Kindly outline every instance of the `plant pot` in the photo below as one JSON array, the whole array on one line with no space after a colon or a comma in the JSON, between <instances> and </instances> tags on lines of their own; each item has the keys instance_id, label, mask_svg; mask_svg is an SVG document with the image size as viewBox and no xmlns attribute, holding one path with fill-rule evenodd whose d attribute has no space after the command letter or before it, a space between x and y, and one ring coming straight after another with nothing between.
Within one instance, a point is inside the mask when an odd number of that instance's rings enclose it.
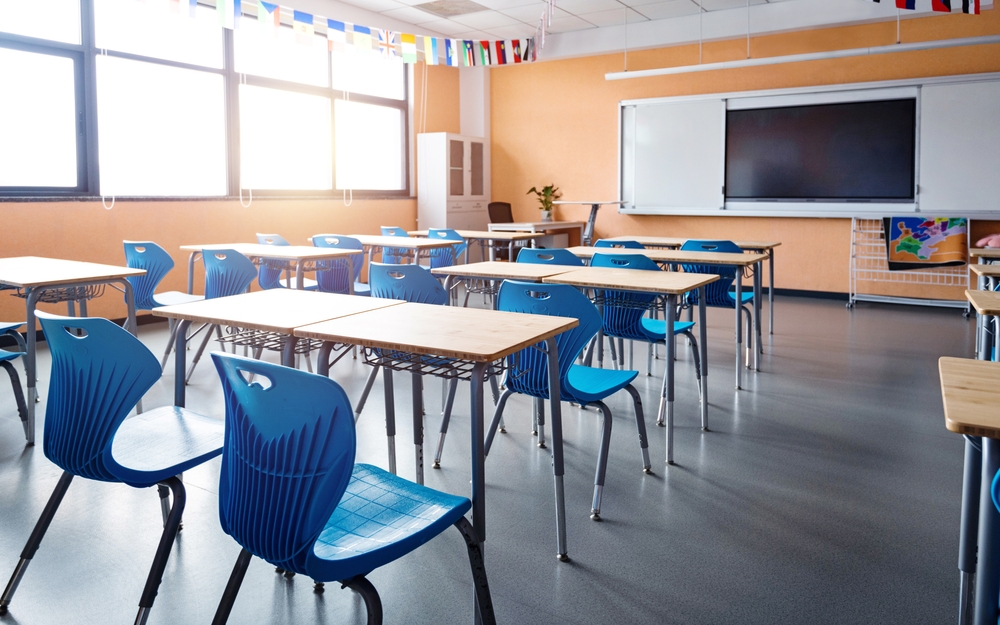
<instances>
[{"instance_id":1,"label":"plant pot","mask_svg":"<svg viewBox=\"0 0 1000 625\"><path fill-rule=\"evenodd\" d=\"M549 222L553 221L553 210L541 210L542 222Z\"/></svg>"}]
</instances>

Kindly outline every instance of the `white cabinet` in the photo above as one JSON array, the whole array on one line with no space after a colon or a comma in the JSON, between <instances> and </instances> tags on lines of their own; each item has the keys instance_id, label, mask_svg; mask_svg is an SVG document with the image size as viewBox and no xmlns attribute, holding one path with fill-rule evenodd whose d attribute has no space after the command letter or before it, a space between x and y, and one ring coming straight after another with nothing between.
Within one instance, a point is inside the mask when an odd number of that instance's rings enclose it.
<instances>
[{"instance_id":1,"label":"white cabinet","mask_svg":"<svg viewBox=\"0 0 1000 625\"><path fill-rule=\"evenodd\" d=\"M485 139L445 133L424 133L417 136L418 180L418 225L420 229L435 228L445 228L471 230L486 230L489 222L487 207L490 195L489 174L489 149Z\"/></svg>"}]
</instances>

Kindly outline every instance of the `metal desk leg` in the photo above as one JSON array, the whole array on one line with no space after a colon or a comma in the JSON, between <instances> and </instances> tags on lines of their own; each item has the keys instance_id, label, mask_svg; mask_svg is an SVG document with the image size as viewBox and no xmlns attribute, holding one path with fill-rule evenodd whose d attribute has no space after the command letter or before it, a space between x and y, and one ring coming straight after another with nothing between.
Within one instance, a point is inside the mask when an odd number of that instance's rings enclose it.
<instances>
[{"instance_id":1,"label":"metal desk leg","mask_svg":"<svg viewBox=\"0 0 1000 625\"><path fill-rule=\"evenodd\" d=\"M472 519L478 541L483 544L486 539L485 486L485 452L484 429L484 380L487 363L476 363L473 368L470 381L470 403L471 413L470 426L472 469Z\"/></svg>"},{"instance_id":2,"label":"metal desk leg","mask_svg":"<svg viewBox=\"0 0 1000 625\"><path fill-rule=\"evenodd\" d=\"M394 402L393 373L391 368L387 366L382 366L385 405L389 471L395 475L397 474L396 465L395 442L395 419Z\"/></svg>"},{"instance_id":3,"label":"metal desk leg","mask_svg":"<svg viewBox=\"0 0 1000 625\"><path fill-rule=\"evenodd\" d=\"M422 377L420 373L413 372L411 376L412 413L413 427L413 437L415 452L415 480L417 484L424 485L423 439L423 426L424 428L422 389Z\"/></svg>"},{"instance_id":4,"label":"metal desk leg","mask_svg":"<svg viewBox=\"0 0 1000 625\"><path fill-rule=\"evenodd\" d=\"M186 372L186 356L187 336L188 330L191 324L191 320L181 320L176 320L177 326L175 341L175 376L174 405L180 407L184 407L186 399L186 386L185 382Z\"/></svg>"},{"instance_id":5,"label":"metal desk leg","mask_svg":"<svg viewBox=\"0 0 1000 625\"><path fill-rule=\"evenodd\" d=\"M596 219L600 206L600 204L591 204L591 211L582 234L582 239L581 244L584 246L590 246L593 238Z\"/></svg>"},{"instance_id":6,"label":"metal desk leg","mask_svg":"<svg viewBox=\"0 0 1000 625\"><path fill-rule=\"evenodd\" d=\"M196 257L201 255L201 252L193 251L189 254L188 265L188 269L187 292L191 295L193 292L193 279L194 268Z\"/></svg>"},{"instance_id":7,"label":"metal desk leg","mask_svg":"<svg viewBox=\"0 0 1000 625\"><path fill-rule=\"evenodd\" d=\"M556 338L546 339L546 347L548 362L552 444L552 457L555 493L557 551L557 558L561 561L569 561L567 546L564 477L563 438L561 416L561 405L559 380L558 353Z\"/></svg>"},{"instance_id":8,"label":"metal desk leg","mask_svg":"<svg viewBox=\"0 0 1000 625\"><path fill-rule=\"evenodd\" d=\"M989 352L990 348L989 335L987 331L988 322L985 315L981 315L977 313L977 322L980 327L980 331L977 338L977 359L982 360L989 360Z\"/></svg>"},{"instance_id":9,"label":"metal desk leg","mask_svg":"<svg viewBox=\"0 0 1000 625\"><path fill-rule=\"evenodd\" d=\"M290 335L288 335L283 346L281 360L282 358L282 365L291 368L295 368L295 349L297 342L297 337Z\"/></svg>"},{"instance_id":10,"label":"metal desk leg","mask_svg":"<svg viewBox=\"0 0 1000 625\"><path fill-rule=\"evenodd\" d=\"M735 302L736 348L735 364L736 362L736 389L741 390L742 374L742 365L741 360L743 343L742 328L742 304L742 271L738 269L736 272L735 285L736 283Z\"/></svg>"},{"instance_id":11,"label":"metal desk leg","mask_svg":"<svg viewBox=\"0 0 1000 625\"><path fill-rule=\"evenodd\" d=\"M708 431L708 399L707 395L708 387L707 379L708 375L707 352L706 302L706 287L704 286L698 288L699 305L698 319L699 331L699 347L701 354L700 362L701 370L701 383L702 387L701 400L701 418L703 431Z\"/></svg>"},{"instance_id":12,"label":"metal desk leg","mask_svg":"<svg viewBox=\"0 0 1000 625\"><path fill-rule=\"evenodd\" d=\"M768 252L769 282L769 292L768 296L769 314L769 334L773 334L774 312L774 292L775 288L774 283L774 248L771 248Z\"/></svg>"},{"instance_id":13,"label":"metal desk leg","mask_svg":"<svg viewBox=\"0 0 1000 625\"><path fill-rule=\"evenodd\" d=\"M978 522L982 476L982 439L965 435L965 455L961 511L960 541L958 565L960 577L959 625L970 625L972 618L972 604L975 591L975 582Z\"/></svg>"},{"instance_id":14,"label":"metal desk leg","mask_svg":"<svg viewBox=\"0 0 1000 625\"><path fill-rule=\"evenodd\" d=\"M993 625L997 622L998 612L998 599L1000 599L1000 541L996 538L1000 529L1000 515L993 503L990 490L994 476L1000 468L1000 440L984 437L983 442L978 537L978 560L976 570L976 587L974 613L974 625Z\"/></svg>"},{"instance_id":15,"label":"metal desk leg","mask_svg":"<svg viewBox=\"0 0 1000 625\"><path fill-rule=\"evenodd\" d=\"M296 263L295 274L296 285L296 289L300 290L304 290L304 280L303 261L299 259ZM353 282L353 275L350 273L349 277Z\"/></svg>"},{"instance_id":16,"label":"metal desk leg","mask_svg":"<svg viewBox=\"0 0 1000 625\"><path fill-rule=\"evenodd\" d=\"M347 262L348 276L347 280L348 288L348 295L355 295L354 286L354 254L351 254L346 257ZM319 279L318 274L315 278Z\"/></svg>"},{"instance_id":17,"label":"metal desk leg","mask_svg":"<svg viewBox=\"0 0 1000 625\"><path fill-rule=\"evenodd\" d=\"M676 317L676 295L667 295L665 313L667 335L665 342L665 368L663 389L661 397L661 407L665 403L666 447L666 464L674 464L673 454L674 444L673 428L674 422L674 373L675 343L673 339L673 329Z\"/></svg>"},{"instance_id":18,"label":"metal desk leg","mask_svg":"<svg viewBox=\"0 0 1000 625\"><path fill-rule=\"evenodd\" d=\"M24 424L26 443L29 447L35 444L35 412L38 395L36 384L36 323L35 310L41 291L37 289L28 289L26 299L26 341L27 345L24 364L25 365L27 394L27 419Z\"/></svg>"},{"instance_id":19,"label":"metal desk leg","mask_svg":"<svg viewBox=\"0 0 1000 625\"><path fill-rule=\"evenodd\" d=\"M977 359L986 359L977 351L980 349L983 338L983 334L985 331L985 325L983 316L977 313L976 318L976 335ZM978 290L986 290L986 278L981 275L978 278Z\"/></svg>"},{"instance_id":20,"label":"metal desk leg","mask_svg":"<svg viewBox=\"0 0 1000 625\"><path fill-rule=\"evenodd\" d=\"M754 292L754 303L753 307L754 311L754 355L753 362L755 371L759 371L760 367L760 360L759 356L763 353L762 348L762 321L761 317L762 307L762 277L761 273L763 268L762 263L758 263L755 269L754 274L753 286Z\"/></svg>"}]
</instances>

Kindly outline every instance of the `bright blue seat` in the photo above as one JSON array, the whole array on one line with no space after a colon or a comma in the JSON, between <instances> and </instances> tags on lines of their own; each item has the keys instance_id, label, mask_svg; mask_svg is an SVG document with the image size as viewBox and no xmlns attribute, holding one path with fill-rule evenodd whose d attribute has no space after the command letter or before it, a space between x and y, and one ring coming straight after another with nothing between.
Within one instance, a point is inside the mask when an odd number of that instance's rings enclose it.
<instances>
[{"instance_id":1,"label":"bright blue seat","mask_svg":"<svg viewBox=\"0 0 1000 625\"><path fill-rule=\"evenodd\" d=\"M358 254L351 256L354 271L353 280L354 295L366 296L370 295L370 289L368 284L360 282L360 275L364 261L363 246L358 239L336 234L321 234L312 236L312 243L316 247L358 250ZM348 261L341 259L323 261L317 273L318 290L323 292L347 294L349 292L348 269Z\"/></svg>"},{"instance_id":2,"label":"bright blue seat","mask_svg":"<svg viewBox=\"0 0 1000 625\"><path fill-rule=\"evenodd\" d=\"M640 396L631 383L639 375L637 371L597 369L574 363L577 357L601 326L601 316L589 299L574 287L566 285L505 281L498 292L498 309L504 311L576 318L580 321L577 327L556 336L559 366L560 397L563 401L596 406L602 415L603 433L598 459L591 516L595 520L599 520L612 425L612 413L603 400L624 388L632 398L644 472L650 473L647 435ZM486 441L486 450L488 454L508 399L515 392L543 400L550 398L546 354L534 347L528 347L507 358L506 387L498 402Z\"/></svg>"},{"instance_id":3,"label":"bright blue seat","mask_svg":"<svg viewBox=\"0 0 1000 625\"><path fill-rule=\"evenodd\" d=\"M185 506L185 488L176 476L222 453L224 422L174 406L156 408L126 420L127 416L146 391L162 376L157 358L134 336L106 319L66 317L37 312L51 355L52 363L44 429L44 455L64 471L21 554L21 559L0 600L0 613L5 612L27 567L33 557L74 476L105 482L120 482L139 488L158 485L164 519L162 534L139 603L138 623L145 623L154 601ZM73 558L63 558L64 565L72 567ZM173 506L168 505L168 490L173 493Z\"/></svg>"},{"instance_id":4,"label":"bright blue seat","mask_svg":"<svg viewBox=\"0 0 1000 625\"><path fill-rule=\"evenodd\" d=\"M460 234L456 231L452 229L436 228L430 228L428 231L428 240L445 240L456 241L455 244L448 248L443 248L431 251L430 264L431 268L452 266L457 263L459 258L463 258L462 263L468 262L468 245Z\"/></svg>"},{"instance_id":5,"label":"bright blue seat","mask_svg":"<svg viewBox=\"0 0 1000 625\"><path fill-rule=\"evenodd\" d=\"M557 265L576 266L582 267L586 264L581 259L566 249L562 248L555 248L551 249L522 247L519 252L516 260L520 263L545 264Z\"/></svg>"},{"instance_id":6,"label":"bright blue seat","mask_svg":"<svg viewBox=\"0 0 1000 625\"><path fill-rule=\"evenodd\" d=\"M291 275L295 270L295 262L275 259L262 259L259 269L258 283L262 289L287 288L287 281L291 281ZM290 246L289 242L278 234L268 234L256 233L258 245ZM304 277L303 284L303 290L318 290L317 282ZM286 282L281 281L284 273L286 277Z\"/></svg>"},{"instance_id":7,"label":"bright blue seat","mask_svg":"<svg viewBox=\"0 0 1000 625\"><path fill-rule=\"evenodd\" d=\"M176 291L170 291L155 293L155 289L167 274L175 266L172 257L159 245L151 241L123 241L127 266L131 268L144 269L146 274L127 278L133 289L136 310L151 310L156 307L180 304L203 300L205 296ZM161 368L164 367L173 347L178 323L173 319L169 319L170 332L166 349L161 361Z\"/></svg>"},{"instance_id":8,"label":"bright blue seat","mask_svg":"<svg viewBox=\"0 0 1000 625\"><path fill-rule=\"evenodd\" d=\"M386 264L399 264L406 260L411 258L413 254L409 249L384 247L382 251L381 261ZM381 232L382 236L392 236L405 238L409 238L409 233L400 227L392 226L381 226Z\"/></svg>"},{"instance_id":9,"label":"bright blue seat","mask_svg":"<svg viewBox=\"0 0 1000 625\"><path fill-rule=\"evenodd\" d=\"M594 243L594 247L601 248L637 249L645 249L645 246L633 240L621 240L599 239Z\"/></svg>"},{"instance_id":10,"label":"bright blue seat","mask_svg":"<svg viewBox=\"0 0 1000 625\"><path fill-rule=\"evenodd\" d=\"M212 353L226 399L226 436L220 476L219 505L221 528L243 547L213 622L220 625L227 620L252 555L260 558L285 571L307 575L319 584L336 580L358 592L365 601L371 623L381 623L381 601L366 575L416 549L455 524L467 543L482 622L495 623L488 582L476 533L463 515L471 508L470 500L408 482L371 465L355 464L356 438L350 403L342 388L331 379L277 365L219 353Z\"/></svg>"},{"instance_id":11,"label":"bright blue seat","mask_svg":"<svg viewBox=\"0 0 1000 625\"><path fill-rule=\"evenodd\" d=\"M19 416L22 422L26 438L30 439L30 435L27 417L27 407L19 377L12 363L26 354L26 347L24 339L17 330L23 323L0 323L0 336L7 336L13 339L17 347L14 351L4 348L0 348L0 366L6 371L9 376Z\"/></svg>"}]
</instances>

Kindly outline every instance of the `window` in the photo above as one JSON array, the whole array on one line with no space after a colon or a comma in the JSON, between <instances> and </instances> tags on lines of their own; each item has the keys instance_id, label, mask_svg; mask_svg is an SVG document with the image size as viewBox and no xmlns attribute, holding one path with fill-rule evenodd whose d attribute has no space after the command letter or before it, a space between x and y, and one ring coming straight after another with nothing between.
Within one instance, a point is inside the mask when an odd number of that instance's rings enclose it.
<instances>
[{"instance_id":1,"label":"window","mask_svg":"<svg viewBox=\"0 0 1000 625\"><path fill-rule=\"evenodd\" d=\"M0 0L0 32L72 44L81 44L80 6L80 0L32 0L28 1Z\"/></svg>"},{"instance_id":2,"label":"window","mask_svg":"<svg viewBox=\"0 0 1000 625\"><path fill-rule=\"evenodd\" d=\"M384 59L375 54L351 54L333 52L333 87L338 90L400 100L404 99L404 65L400 58Z\"/></svg>"},{"instance_id":3,"label":"window","mask_svg":"<svg viewBox=\"0 0 1000 625\"><path fill-rule=\"evenodd\" d=\"M263 31L252 20L245 20L249 26L234 31L235 53L235 72L325 87L329 85L330 66L326 38L316 35L313 45L304 45L296 41L296 36L291 28L284 27L275 29L275 36Z\"/></svg>"},{"instance_id":4,"label":"window","mask_svg":"<svg viewBox=\"0 0 1000 625\"><path fill-rule=\"evenodd\" d=\"M197 8L195 19L163 9L161 4L154 2L138 2L134 0L94 0L95 18L95 46L99 49L112 50L165 60L220 69L223 67L223 35L214 10L203 6Z\"/></svg>"},{"instance_id":5,"label":"window","mask_svg":"<svg viewBox=\"0 0 1000 625\"><path fill-rule=\"evenodd\" d=\"M402 111L398 109L337 99L335 107L336 129L337 189L405 190L402 153Z\"/></svg>"}]
</instances>

